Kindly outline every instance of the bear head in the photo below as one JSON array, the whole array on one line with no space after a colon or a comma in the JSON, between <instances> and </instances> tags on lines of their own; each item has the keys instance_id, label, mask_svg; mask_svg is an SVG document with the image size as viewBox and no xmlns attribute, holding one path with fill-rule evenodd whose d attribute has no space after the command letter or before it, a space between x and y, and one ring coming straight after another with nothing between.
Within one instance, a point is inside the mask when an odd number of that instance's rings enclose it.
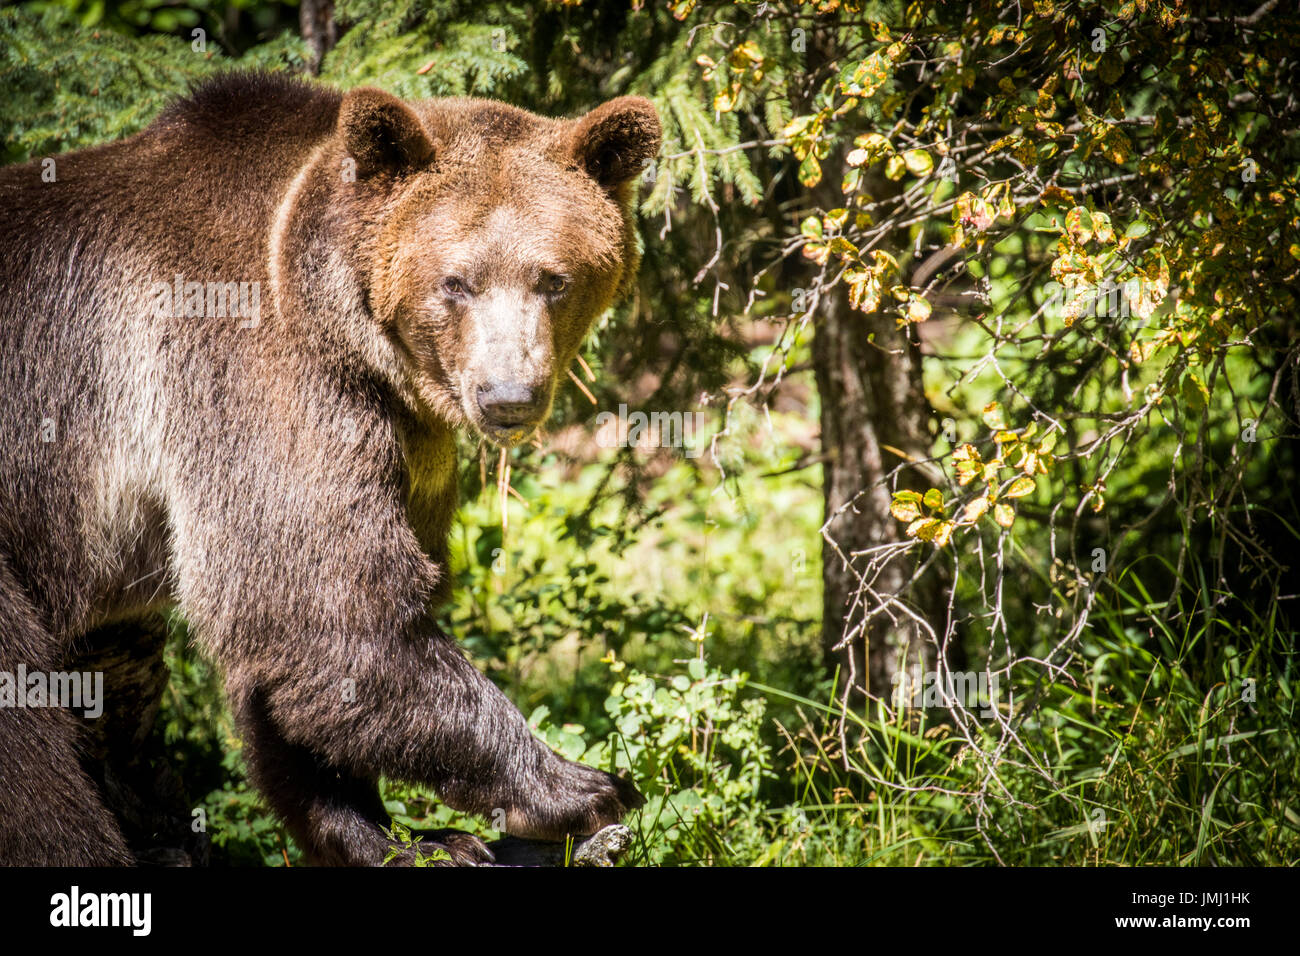
<instances>
[{"instance_id":1,"label":"bear head","mask_svg":"<svg viewBox=\"0 0 1300 956\"><path fill-rule=\"evenodd\" d=\"M657 115L649 100L619 97L574 120L547 119L501 103L467 98L408 103L376 89L362 88L345 93L322 168L334 171L328 208L348 226L353 273L362 288L366 312L391 348L392 363L419 407L453 425L471 425L492 443L508 446L522 441L548 417L559 378L566 374L594 320L631 286L640 257L631 208L637 180L658 151L661 132Z\"/></svg>"}]
</instances>

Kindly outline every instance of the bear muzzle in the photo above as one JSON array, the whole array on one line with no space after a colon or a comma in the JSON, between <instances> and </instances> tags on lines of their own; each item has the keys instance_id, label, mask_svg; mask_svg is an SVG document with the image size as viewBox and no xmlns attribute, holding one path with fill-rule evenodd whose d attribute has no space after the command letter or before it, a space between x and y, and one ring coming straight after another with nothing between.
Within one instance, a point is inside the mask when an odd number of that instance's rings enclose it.
<instances>
[{"instance_id":1,"label":"bear muzzle","mask_svg":"<svg viewBox=\"0 0 1300 956\"><path fill-rule=\"evenodd\" d=\"M553 389L547 384L538 385L520 381L491 380L475 386L475 399L484 429L490 439L511 444L515 443L537 427L549 412Z\"/></svg>"}]
</instances>

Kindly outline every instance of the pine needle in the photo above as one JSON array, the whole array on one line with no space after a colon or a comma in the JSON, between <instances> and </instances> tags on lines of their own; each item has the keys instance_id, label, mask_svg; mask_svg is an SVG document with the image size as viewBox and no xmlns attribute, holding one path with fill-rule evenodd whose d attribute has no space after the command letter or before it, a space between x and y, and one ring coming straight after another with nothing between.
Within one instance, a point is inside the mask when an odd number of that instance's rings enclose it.
<instances>
[{"instance_id":1,"label":"pine needle","mask_svg":"<svg viewBox=\"0 0 1300 956\"><path fill-rule=\"evenodd\" d=\"M509 485L510 473L510 464L508 460L508 452L507 448L501 448L498 471L498 490L500 503L503 539L508 526L508 491L512 490Z\"/></svg>"},{"instance_id":2,"label":"pine needle","mask_svg":"<svg viewBox=\"0 0 1300 956\"><path fill-rule=\"evenodd\" d=\"M598 404L594 396L584 384L570 368L568 371L568 375L593 405Z\"/></svg>"}]
</instances>

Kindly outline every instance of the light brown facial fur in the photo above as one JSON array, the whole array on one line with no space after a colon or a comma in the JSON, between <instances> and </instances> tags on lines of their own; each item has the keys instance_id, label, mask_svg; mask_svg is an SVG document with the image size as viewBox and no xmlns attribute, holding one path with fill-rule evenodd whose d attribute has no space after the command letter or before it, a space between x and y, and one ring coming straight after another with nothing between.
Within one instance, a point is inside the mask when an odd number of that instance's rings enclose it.
<instances>
[{"instance_id":1,"label":"light brown facial fur","mask_svg":"<svg viewBox=\"0 0 1300 956\"><path fill-rule=\"evenodd\" d=\"M340 184L341 200L372 211L372 232L362 241L374 247L367 283L372 314L392 343L403 375L420 403L454 425L469 424L493 442L509 446L522 440L548 416L557 380L573 360L593 320L609 306L639 258L627 226L629 183L658 148L658 122L646 100L617 99L580 121L552 121L497 103L474 100L437 101L408 109L375 90L359 90L345 96L340 113L337 148L358 161L358 181ZM339 156L332 152L323 161L328 169Z\"/></svg>"}]
</instances>

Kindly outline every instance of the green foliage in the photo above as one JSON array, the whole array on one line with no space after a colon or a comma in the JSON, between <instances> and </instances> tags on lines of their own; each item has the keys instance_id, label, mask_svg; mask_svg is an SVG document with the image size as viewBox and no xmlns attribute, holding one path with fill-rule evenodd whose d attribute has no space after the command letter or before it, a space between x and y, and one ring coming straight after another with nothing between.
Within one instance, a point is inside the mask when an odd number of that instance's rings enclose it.
<instances>
[{"instance_id":1,"label":"green foliage","mask_svg":"<svg viewBox=\"0 0 1300 956\"><path fill-rule=\"evenodd\" d=\"M225 702L220 675L194 647L182 619L173 616L164 658L171 673L154 732L161 737L169 762L184 783L188 793L204 811L213 862L218 865L248 865L277 866L298 863L302 856L279 822L269 814L260 797L249 785L238 739Z\"/></svg>"},{"instance_id":2,"label":"green foliage","mask_svg":"<svg viewBox=\"0 0 1300 956\"><path fill-rule=\"evenodd\" d=\"M426 853L420 846L423 838L418 835L413 836L409 827L395 821L386 832L390 840L394 841L394 845L386 856L383 862L387 864L405 852L413 852L413 866L418 868L433 866L441 862L450 861L452 856L445 850L440 848L431 849Z\"/></svg>"},{"instance_id":3,"label":"green foliage","mask_svg":"<svg viewBox=\"0 0 1300 956\"><path fill-rule=\"evenodd\" d=\"M82 28L72 11L52 4L38 16L21 8L0 9L0 103L0 131L4 144L3 162L12 162L49 155L130 135L144 128L167 103L216 70L235 66L214 43L205 43L202 51L194 49L193 41L151 32L136 38L108 28ZM297 37L285 35L260 46L238 61L241 68L301 69L305 62L305 47Z\"/></svg>"},{"instance_id":4,"label":"green foliage","mask_svg":"<svg viewBox=\"0 0 1300 956\"><path fill-rule=\"evenodd\" d=\"M632 862L660 864L741 862L735 844L749 835L760 813L759 792L763 779L771 776L771 746L762 736L765 708L762 699L740 697L747 678L737 671L728 675L708 665L702 653L689 661L686 672L656 680L610 657L611 668L619 677L604 705L616 728L606 739L590 747L585 746L580 725L549 726L547 708L536 710L529 720L545 741L565 756L596 766L631 773L649 799L634 821L638 837Z\"/></svg>"},{"instance_id":5,"label":"green foliage","mask_svg":"<svg viewBox=\"0 0 1300 956\"><path fill-rule=\"evenodd\" d=\"M391 3L378 0L345 0L335 11L343 33L338 46L327 57L321 73L343 86L378 85L399 96L416 99L437 96L486 96L500 93L503 84L524 74L528 66L514 51L519 47L519 13L499 4L474 5L474 23L462 18L470 12L466 3L413 0ZM346 29L354 24L365 24L361 29Z\"/></svg>"},{"instance_id":6,"label":"green foliage","mask_svg":"<svg viewBox=\"0 0 1300 956\"><path fill-rule=\"evenodd\" d=\"M50 9L72 13L82 27L105 28L128 34L146 33L171 34L189 37L194 28L206 28L206 32L221 36L241 27L259 35L296 19L297 4L268 2L261 0L188 0L184 4L172 0L33 0L23 6L37 13Z\"/></svg>"}]
</instances>

